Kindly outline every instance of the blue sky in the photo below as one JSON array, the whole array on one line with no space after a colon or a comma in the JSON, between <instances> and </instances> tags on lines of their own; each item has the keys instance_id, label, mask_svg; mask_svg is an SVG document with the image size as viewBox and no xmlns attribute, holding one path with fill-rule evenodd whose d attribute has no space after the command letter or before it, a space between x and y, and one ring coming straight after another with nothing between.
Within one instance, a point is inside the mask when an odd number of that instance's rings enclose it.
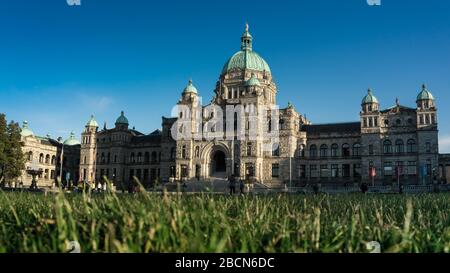
<instances>
[{"instance_id":1,"label":"blue sky","mask_svg":"<svg viewBox=\"0 0 450 273\"><path fill-rule=\"evenodd\" d=\"M305 115L315 123L358 121L360 102L368 87L372 88L384 108L393 105L397 96L403 105L412 106L423 82L436 97L439 110L441 152L450 152L450 68L450 1L432 0L413 0L405 1L381 0L381 6L368 6L366 0L250 1L195 1L81 0L81 6L68 6L65 0L0 0L0 112L6 112L8 119L19 121L28 120L36 134L68 137L71 130L79 135L92 112L102 127L105 120L110 128L122 109L135 128L147 134L161 126L161 116L169 116L189 78L193 79L205 103L209 101L223 65L230 56L239 49L241 35L247 20L254 39L254 49L269 63L279 89L278 102L283 108L290 99L299 112Z\"/></svg>"}]
</instances>

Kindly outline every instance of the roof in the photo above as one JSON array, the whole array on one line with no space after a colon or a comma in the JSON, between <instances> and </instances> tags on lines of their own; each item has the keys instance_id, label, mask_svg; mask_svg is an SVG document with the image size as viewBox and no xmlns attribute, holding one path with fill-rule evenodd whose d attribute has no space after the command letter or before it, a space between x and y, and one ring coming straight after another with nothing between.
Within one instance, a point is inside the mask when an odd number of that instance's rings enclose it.
<instances>
[{"instance_id":1,"label":"roof","mask_svg":"<svg viewBox=\"0 0 450 273\"><path fill-rule=\"evenodd\" d=\"M94 117L94 115L91 115L90 119L89 120L86 125L86 126L91 127L99 127L97 122Z\"/></svg>"},{"instance_id":2,"label":"roof","mask_svg":"<svg viewBox=\"0 0 450 273\"><path fill-rule=\"evenodd\" d=\"M148 135L141 135L133 137L131 141L133 143L161 143L162 133L160 130L155 130L155 131L151 133Z\"/></svg>"},{"instance_id":3,"label":"roof","mask_svg":"<svg viewBox=\"0 0 450 273\"><path fill-rule=\"evenodd\" d=\"M32 130L30 129L27 121L23 121L23 125L21 129L21 134L23 137L34 136L34 134Z\"/></svg>"},{"instance_id":4,"label":"roof","mask_svg":"<svg viewBox=\"0 0 450 273\"><path fill-rule=\"evenodd\" d=\"M360 133L360 130L361 126L360 122L348 122L344 123L336 123L328 124L306 125L302 125L301 130L307 132L307 134L320 134L341 133Z\"/></svg>"},{"instance_id":5,"label":"roof","mask_svg":"<svg viewBox=\"0 0 450 273\"><path fill-rule=\"evenodd\" d=\"M434 96L428 91L426 85L424 85L426 84L422 85L422 91L418 94L417 99L417 101L424 100L434 100Z\"/></svg>"},{"instance_id":6,"label":"roof","mask_svg":"<svg viewBox=\"0 0 450 273\"><path fill-rule=\"evenodd\" d=\"M71 132L71 133L68 139L64 141L64 145L71 146L80 145L80 141L76 139L74 132Z\"/></svg>"},{"instance_id":7,"label":"roof","mask_svg":"<svg viewBox=\"0 0 450 273\"><path fill-rule=\"evenodd\" d=\"M193 85L193 81L191 80L189 80L188 84L185 88L183 92L184 93L193 93L197 94L198 93L197 88Z\"/></svg>"},{"instance_id":8,"label":"roof","mask_svg":"<svg viewBox=\"0 0 450 273\"><path fill-rule=\"evenodd\" d=\"M363 97L362 104L373 103L379 103L378 99L374 96L371 89L370 90L369 88L368 93L364 98Z\"/></svg>"},{"instance_id":9,"label":"roof","mask_svg":"<svg viewBox=\"0 0 450 273\"><path fill-rule=\"evenodd\" d=\"M129 124L128 120L124 115L124 111L121 111L121 115L117 118L116 123L117 124L124 124L128 125Z\"/></svg>"},{"instance_id":10,"label":"roof","mask_svg":"<svg viewBox=\"0 0 450 273\"><path fill-rule=\"evenodd\" d=\"M390 112L395 109L399 109L399 111L416 111L416 109L414 108L409 107L401 105L394 105L390 107L380 111L381 113L385 113Z\"/></svg>"}]
</instances>

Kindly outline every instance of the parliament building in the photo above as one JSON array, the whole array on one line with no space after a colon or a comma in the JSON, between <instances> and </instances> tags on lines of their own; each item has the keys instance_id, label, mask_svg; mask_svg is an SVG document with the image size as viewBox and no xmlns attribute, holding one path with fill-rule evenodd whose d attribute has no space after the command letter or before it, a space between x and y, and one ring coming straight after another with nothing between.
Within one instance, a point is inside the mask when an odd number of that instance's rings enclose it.
<instances>
[{"instance_id":1,"label":"parliament building","mask_svg":"<svg viewBox=\"0 0 450 273\"><path fill-rule=\"evenodd\" d=\"M266 119L258 119L253 127L246 121L252 116L252 111L244 111L238 125L233 125L243 129L244 137L206 139L193 137L174 138L173 131L184 131L177 121L190 119L192 127L185 133L195 135L200 128L214 134L216 127L211 122L216 114L213 109L222 109L224 114L227 106L248 105L274 107L277 103L277 87L268 63L253 50L253 38L247 26L241 38L240 50L227 60L216 84L214 97L208 105L200 105L200 94L191 80L182 91L177 104L181 109L176 117L162 117L162 128L147 135L129 127L129 122L123 111L118 117L113 128L100 128L94 116L89 119L82 133L79 148L79 169L74 180L90 182L101 182L105 176L118 187L125 187L137 179L144 185L177 181L208 181L233 175L272 187L279 187L285 185L300 186L317 183L341 185L349 183L371 182L377 184L391 184L398 180L405 184L427 184L449 181L450 161L445 155L439 156L438 139L438 119L435 99L425 85L410 94L416 97L416 106L405 106L398 103L383 110L373 91L362 92L361 110L356 122L321 124L315 124L297 111L291 103L278 111L276 124ZM269 127L277 127L278 133L277 141L260 133ZM246 138L251 127L256 132L254 138ZM54 147L50 156L58 156L58 147ZM201 113L201 118L191 113Z\"/></svg>"}]
</instances>

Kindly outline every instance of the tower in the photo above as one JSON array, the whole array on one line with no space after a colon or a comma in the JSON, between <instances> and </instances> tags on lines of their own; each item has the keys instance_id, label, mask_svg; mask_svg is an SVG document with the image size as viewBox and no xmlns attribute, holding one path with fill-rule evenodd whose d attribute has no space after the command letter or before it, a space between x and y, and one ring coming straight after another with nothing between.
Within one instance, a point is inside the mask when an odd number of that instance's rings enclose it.
<instances>
[{"instance_id":1,"label":"tower","mask_svg":"<svg viewBox=\"0 0 450 273\"><path fill-rule=\"evenodd\" d=\"M85 126L85 130L81 134L82 139L80 155L80 181L91 182L95 181L96 157L96 134L98 130L98 124L95 119L93 114Z\"/></svg>"}]
</instances>

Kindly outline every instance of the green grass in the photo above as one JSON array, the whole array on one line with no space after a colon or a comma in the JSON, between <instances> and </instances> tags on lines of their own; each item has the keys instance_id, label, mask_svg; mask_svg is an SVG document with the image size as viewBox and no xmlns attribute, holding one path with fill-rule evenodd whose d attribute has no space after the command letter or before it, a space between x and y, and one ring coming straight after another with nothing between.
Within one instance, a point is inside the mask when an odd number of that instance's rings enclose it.
<instances>
[{"instance_id":1,"label":"green grass","mask_svg":"<svg viewBox=\"0 0 450 273\"><path fill-rule=\"evenodd\" d=\"M370 241L379 241L383 252L450 252L450 194L396 195L332 195L288 196L284 195L235 197L203 194L187 196L167 195L163 196L151 193L142 193L137 195L93 194L44 194L0 192L0 252L66 252L66 243L73 240L79 241L82 252L367 252L366 243Z\"/></svg>"}]
</instances>

